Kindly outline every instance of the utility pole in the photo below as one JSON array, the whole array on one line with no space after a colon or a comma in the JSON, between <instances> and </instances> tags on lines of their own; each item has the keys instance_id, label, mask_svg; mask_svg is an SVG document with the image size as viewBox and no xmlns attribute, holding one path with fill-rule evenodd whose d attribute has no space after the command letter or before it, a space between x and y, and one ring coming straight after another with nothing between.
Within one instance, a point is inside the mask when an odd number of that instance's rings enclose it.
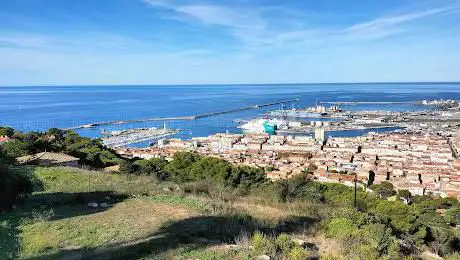
<instances>
[{"instance_id":1,"label":"utility pole","mask_svg":"<svg viewBox=\"0 0 460 260\"><path fill-rule=\"evenodd\" d=\"M357 176L355 173L354 186L354 206L357 211Z\"/></svg>"}]
</instances>

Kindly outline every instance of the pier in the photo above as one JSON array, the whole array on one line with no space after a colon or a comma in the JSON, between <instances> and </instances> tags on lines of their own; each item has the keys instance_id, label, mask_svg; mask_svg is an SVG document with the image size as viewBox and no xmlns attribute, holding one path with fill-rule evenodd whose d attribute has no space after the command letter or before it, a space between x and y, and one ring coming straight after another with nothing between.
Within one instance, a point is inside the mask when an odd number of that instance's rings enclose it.
<instances>
[{"instance_id":1,"label":"pier","mask_svg":"<svg viewBox=\"0 0 460 260\"><path fill-rule=\"evenodd\" d=\"M380 126L367 126L361 127L357 126L346 128L325 128L326 133L327 132L331 132L350 131L370 131L374 129L378 130L383 129L406 128L401 126L395 125L382 125ZM284 134L306 134L310 135L315 133L315 128L307 128L309 129L288 130L277 130L277 133Z\"/></svg>"},{"instance_id":2,"label":"pier","mask_svg":"<svg viewBox=\"0 0 460 260\"><path fill-rule=\"evenodd\" d=\"M93 123L77 126L66 128L63 130L74 130L88 128L92 128L100 126L112 125L134 123L142 122L159 121L171 121L190 120L194 120L214 116L225 114L234 113L236 112L270 106L282 104L296 102L301 99L296 99L286 100L269 103L262 104L258 105L253 105L245 107L229 110L209 113L190 116L171 117L155 118L138 119L126 120L121 120L101 122Z\"/></svg>"},{"instance_id":3,"label":"pier","mask_svg":"<svg viewBox=\"0 0 460 260\"><path fill-rule=\"evenodd\" d=\"M232 113L247 110L254 109L258 109L258 108L270 106L282 104L295 102L301 100L299 99L294 99L292 100L288 100L270 103L263 104L259 105L254 105L225 111L215 112L204 114L194 116L194 119L204 118L207 117L214 116L218 115Z\"/></svg>"},{"instance_id":4,"label":"pier","mask_svg":"<svg viewBox=\"0 0 460 260\"><path fill-rule=\"evenodd\" d=\"M321 104L325 104L344 105L355 105L370 104L370 105L374 104L378 105L379 104L417 104L417 102L415 101L409 101L391 102L382 102L364 101L360 102L348 101L335 101L333 102L328 101L324 102L318 102Z\"/></svg>"}]
</instances>

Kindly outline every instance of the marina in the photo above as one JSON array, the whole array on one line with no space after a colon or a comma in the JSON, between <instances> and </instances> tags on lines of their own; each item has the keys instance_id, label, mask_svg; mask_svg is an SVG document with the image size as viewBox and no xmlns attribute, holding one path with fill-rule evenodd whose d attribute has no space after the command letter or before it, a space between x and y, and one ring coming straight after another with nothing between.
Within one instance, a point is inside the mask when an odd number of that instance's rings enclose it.
<instances>
[{"instance_id":1,"label":"marina","mask_svg":"<svg viewBox=\"0 0 460 260\"><path fill-rule=\"evenodd\" d=\"M169 137L180 132L180 129L168 129L165 127L163 128L145 128L131 129L120 131L114 131L107 133L104 132L102 133L108 136L102 138L103 144L108 147L115 148L122 147L127 145L141 142L150 141L156 140L162 138Z\"/></svg>"}]
</instances>

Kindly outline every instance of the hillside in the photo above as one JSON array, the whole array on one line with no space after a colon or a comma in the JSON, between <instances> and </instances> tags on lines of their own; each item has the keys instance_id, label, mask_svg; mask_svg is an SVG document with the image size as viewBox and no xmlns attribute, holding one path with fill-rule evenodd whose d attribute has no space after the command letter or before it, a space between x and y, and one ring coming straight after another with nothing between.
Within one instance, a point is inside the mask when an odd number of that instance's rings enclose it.
<instances>
[{"instance_id":1,"label":"hillside","mask_svg":"<svg viewBox=\"0 0 460 260\"><path fill-rule=\"evenodd\" d=\"M263 227L269 230L275 230L282 221L290 216L283 210L259 206L253 208L250 201L240 201L236 203L227 203L212 199L196 196L185 196L183 190L170 183L157 183L147 176L128 176L112 175L69 168L35 168L34 172L43 183L43 190L36 192L14 211L1 214L1 242L0 259L19 257L26 259L77 259L89 257L99 259L150 257L165 258L172 255L204 259L216 259L232 255L251 256L253 250L243 249L236 251L228 249L227 243L232 243L241 230L253 231ZM108 207L91 208L86 205L91 202L108 203ZM243 237L241 243L250 243L249 237ZM263 216L264 211L271 211L265 218L256 218ZM241 233L246 236L251 233Z\"/></svg>"},{"instance_id":2,"label":"hillside","mask_svg":"<svg viewBox=\"0 0 460 260\"><path fill-rule=\"evenodd\" d=\"M185 183L180 185L170 182L159 182L149 176L119 175L69 168L29 168L41 182L31 196L13 210L0 215L0 258L45 259L134 259L138 258L175 259L252 259L266 254L277 259L304 259L308 257L327 259L346 259L350 257L396 259L402 256L402 244L393 234L390 223L353 212L348 207L313 201L291 200L276 203L270 198L272 194L257 192L240 196L235 191L210 187L205 183ZM91 202L99 203L97 208L87 206ZM401 219L396 225L405 225ZM361 218L359 226L354 222ZM459 255L449 255L454 259Z\"/></svg>"}]
</instances>

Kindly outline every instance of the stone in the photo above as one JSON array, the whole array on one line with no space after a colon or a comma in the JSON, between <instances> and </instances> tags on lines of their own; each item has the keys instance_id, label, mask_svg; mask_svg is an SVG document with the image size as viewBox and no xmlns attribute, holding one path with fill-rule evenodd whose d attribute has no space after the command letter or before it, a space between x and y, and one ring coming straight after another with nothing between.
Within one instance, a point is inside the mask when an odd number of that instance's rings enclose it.
<instances>
[{"instance_id":1,"label":"stone","mask_svg":"<svg viewBox=\"0 0 460 260\"><path fill-rule=\"evenodd\" d=\"M106 208L110 206L108 203L100 203L100 207L105 208Z\"/></svg>"},{"instance_id":2,"label":"stone","mask_svg":"<svg viewBox=\"0 0 460 260\"><path fill-rule=\"evenodd\" d=\"M89 202L91 203L88 203L88 207L97 208L98 207L98 203L93 202Z\"/></svg>"},{"instance_id":3,"label":"stone","mask_svg":"<svg viewBox=\"0 0 460 260\"><path fill-rule=\"evenodd\" d=\"M230 244L226 246L228 248L226 249L237 251L240 249L240 246L235 244Z\"/></svg>"},{"instance_id":4,"label":"stone","mask_svg":"<svg viewBox=\"0 0 460 260\"><path fill-rule=\"evenodd\" d=\"M262 260L270 260L271 259L270 256L266 255L261 255L257 257L257 259Z\"/></svg>"},{"instance_id":5,"label":"stone","mask_svg":"<svg viewBox=\"0 0 460 260\"><path fill-rule=\"evenodd\" d=\"M306 243L306 241L299 239L293 238L292 241L298 245L303 247Z\"/></svg>"}]
</instances>

